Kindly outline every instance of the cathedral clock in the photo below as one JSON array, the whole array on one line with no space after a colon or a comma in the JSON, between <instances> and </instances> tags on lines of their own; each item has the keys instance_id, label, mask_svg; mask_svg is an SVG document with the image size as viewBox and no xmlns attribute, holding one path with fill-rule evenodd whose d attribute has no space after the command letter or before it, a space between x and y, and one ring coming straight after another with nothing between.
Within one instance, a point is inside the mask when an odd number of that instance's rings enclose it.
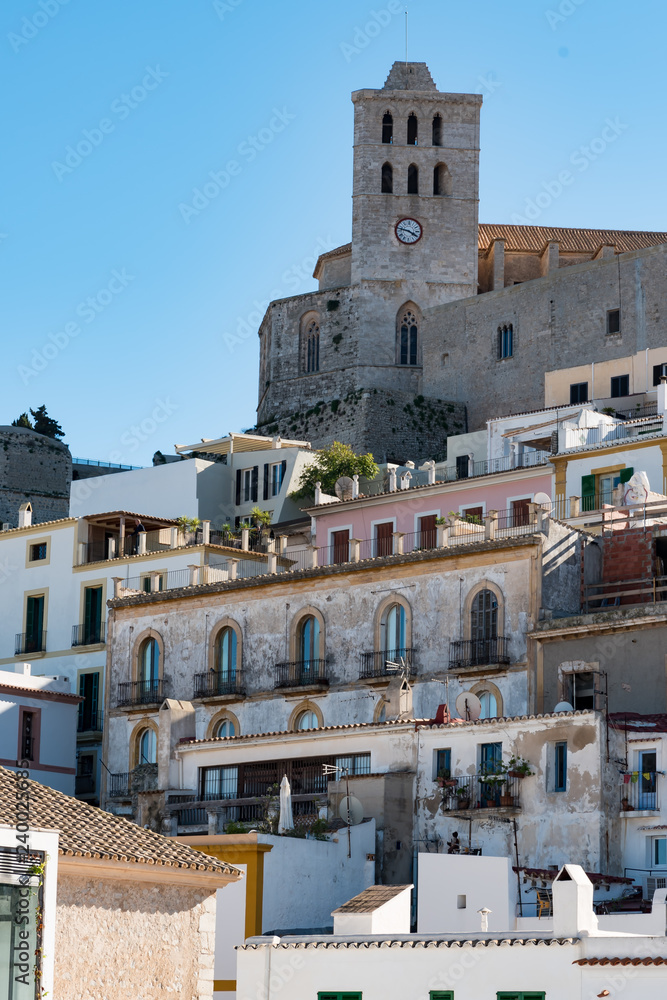
<instances>
[{"instance_id":1,"label":"cathedral clock","mask_svg":"<svg viewBox=\"0 0 667 1000\"><path fill-rule=\"evenodd\" d=\"M405 244L415 244L422 236L422 225L417 221L410 218L403 218L395 225L395 233L398 240Z\"/></svg>"}]
</instances>

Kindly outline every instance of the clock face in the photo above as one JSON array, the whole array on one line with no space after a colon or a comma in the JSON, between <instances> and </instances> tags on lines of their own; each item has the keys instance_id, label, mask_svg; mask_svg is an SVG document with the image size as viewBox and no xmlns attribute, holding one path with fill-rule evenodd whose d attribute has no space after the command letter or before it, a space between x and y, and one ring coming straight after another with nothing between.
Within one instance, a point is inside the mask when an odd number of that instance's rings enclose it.
<instances>
[{"instance_id":1,"label":"clock face","mask_svg":"<svg viewBox=\"0 0 667 1000\"><path fill-rule=\"evenodd\" d=\"M405 244L415 244L422 236L422 225L417 221L410 218L403 218L396 224L395 229L396 236L399 241Z\"/></svg>"}]
</instances>

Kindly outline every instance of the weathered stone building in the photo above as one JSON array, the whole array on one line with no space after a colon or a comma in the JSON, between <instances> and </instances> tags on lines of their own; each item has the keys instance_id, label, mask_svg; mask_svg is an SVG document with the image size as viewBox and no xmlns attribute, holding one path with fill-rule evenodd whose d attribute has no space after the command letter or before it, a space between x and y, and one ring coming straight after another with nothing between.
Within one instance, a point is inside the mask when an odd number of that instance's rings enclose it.
<instances>
[{"instance_id":1,"label":"weathered stone building","mask_svg":"<svg viewBox=\"0 0 667 1000\"><path fill-rule=\"evenodd\" d=\"M72 460L68 447L63 443L24 427L2 426L0 430L0 524L7 523L13 527L17 527L19 506L26 502L32 503L33 523L39 523L67 517L69 513L69 493L72 476Z\"/></svg>"},{"instance_id":2,"label":"weathered stone building","mask_svg":"<svg viewBox=\"0 0 667 1000\"><path fill-rule=\"evenodd\" d=\"M479 95L439 93L424 63L395 63L382 90L358 90L351 96L355 106L352 242L320 256L314 274L320 290L271 303L261 325L258 424L263 432L307 436L317 448L339 438L382 459L427 458L443 455L447 433L478 428L487 418L544 406L544 375L551 369L619 358L667 343L665 288L666 233L626 232L509 225L478 225Z\"/></svg>"}]
</instances>

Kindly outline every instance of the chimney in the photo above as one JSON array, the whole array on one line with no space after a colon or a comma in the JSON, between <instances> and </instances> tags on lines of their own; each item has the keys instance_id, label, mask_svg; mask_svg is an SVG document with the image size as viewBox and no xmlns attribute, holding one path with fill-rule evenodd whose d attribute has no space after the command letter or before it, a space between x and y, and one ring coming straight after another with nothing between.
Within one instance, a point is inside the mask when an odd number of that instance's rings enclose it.
<instances>
[{"instance_id":1,"label":"chimney","mask_svg":"<svg viewBox=\"0 0 667 1000\"><path fill-rule=\"evenodd\" d=\"M593 909L593 885L580 865L563 865L553 884L553 933L555 938L581 937L596 933L598 928L598 921Z\"/></svg>"},{"instance_id":2,"label":"chimney","mask_svg":"<svg viewBox=\"0 0 667 1000\"><path fill-rule=\"evenodd\" d=\"M18 517L18 527L21 528L31 526L32 522L32 507L29 501L20 505Z\"/></svg>"}]
</instances>

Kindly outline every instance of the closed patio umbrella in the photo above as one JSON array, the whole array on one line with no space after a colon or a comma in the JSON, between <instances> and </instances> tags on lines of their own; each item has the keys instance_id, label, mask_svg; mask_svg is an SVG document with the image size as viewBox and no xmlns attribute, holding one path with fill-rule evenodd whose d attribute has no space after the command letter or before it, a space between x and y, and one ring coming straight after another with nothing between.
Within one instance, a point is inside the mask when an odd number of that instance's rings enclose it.
<instances>
[{"instance_id":1,"label":"closed patio umbrella","mask_svg":"<svg viewBox=\"0 0 667 1000\"><path fill-rule=\"evenodd\" d=\"M280 788L280 812L278 830L279 834L283 833L294 828L292 809L290 784L286 775L283 776Z\"/></svg>"}]
</instances>

